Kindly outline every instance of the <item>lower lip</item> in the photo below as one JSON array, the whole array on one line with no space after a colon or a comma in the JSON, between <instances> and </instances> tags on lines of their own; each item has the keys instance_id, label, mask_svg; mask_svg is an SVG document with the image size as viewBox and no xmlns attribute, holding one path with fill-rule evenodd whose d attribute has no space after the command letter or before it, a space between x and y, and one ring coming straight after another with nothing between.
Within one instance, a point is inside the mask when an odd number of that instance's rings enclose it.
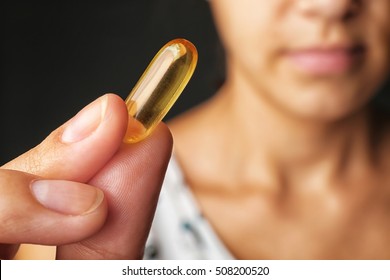
<instances>
[{"instance_id":1,"label":"lower lip","mask_svg":"<svg viewBox=\"0 0 390 280\"><path fill-rule=\"evenodd\" d=\"M297 51L286 53L289 60L298 70L307 74L316 75L334 75L346 73L352 69L361 53L360 51L344 50L309 50L305 51Z\"/></svg>"}]
</instances>

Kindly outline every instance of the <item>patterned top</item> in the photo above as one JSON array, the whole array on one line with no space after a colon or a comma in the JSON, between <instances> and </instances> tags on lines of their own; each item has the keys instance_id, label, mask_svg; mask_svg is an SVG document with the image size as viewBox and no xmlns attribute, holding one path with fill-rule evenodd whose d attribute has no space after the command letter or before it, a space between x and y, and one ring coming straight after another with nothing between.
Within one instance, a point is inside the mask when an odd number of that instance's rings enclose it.
<instances>
[{"instance_id":1,"label":"patterned top","mask_svg":"<svg viewBox=\"0 0 390 280\"><path fill-rule=\"evenodd\" d=\"M151 230L145 250L144 259L166 259L170 260L181 259L198 259L202 260L213 259L219 260L228 259L233 259L233 257L219 238L207 220L204 218L190 189L186 184L181 169L173 156L168 167Z\"/></svg>"}]
</instances>

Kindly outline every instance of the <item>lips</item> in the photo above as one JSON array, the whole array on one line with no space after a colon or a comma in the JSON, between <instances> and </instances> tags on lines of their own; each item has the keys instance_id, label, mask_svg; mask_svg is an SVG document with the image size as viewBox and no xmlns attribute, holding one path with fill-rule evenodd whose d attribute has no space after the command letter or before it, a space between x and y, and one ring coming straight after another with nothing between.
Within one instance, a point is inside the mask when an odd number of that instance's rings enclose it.
<instances>
[{"instance_id":1,"label":"lips","mask_svg":"<svg viewBox=\"0 0 390 280\"><path fill-rule=\"evenodd\" d=\"M331 47L317 47L300 49L287 52L286 55L291 64L301 72L312 75L334 75L346 73L354 68L362 56L364 49L362 46L345 47L341 46L335 46Z\"/></svg>"}]
</instances>

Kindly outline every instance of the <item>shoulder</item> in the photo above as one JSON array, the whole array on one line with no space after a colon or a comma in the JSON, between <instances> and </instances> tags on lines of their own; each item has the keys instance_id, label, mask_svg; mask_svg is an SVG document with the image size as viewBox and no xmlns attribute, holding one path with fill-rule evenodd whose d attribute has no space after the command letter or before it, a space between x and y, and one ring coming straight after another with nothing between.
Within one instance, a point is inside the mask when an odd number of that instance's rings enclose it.
<instances>
[{"instance_id":1,"label":"shoulder","mask_svg":"<svg viewBox=\"0 0 390 280\"><path fill-rule=\"evenodd\" d=\"M185 182L181 169L174 156L173 156L169 164L151 229L145 249L144 259L230 259L233 258L223 245L216 234L203 215L195 198Z\"/></svg>"}]
</instances>

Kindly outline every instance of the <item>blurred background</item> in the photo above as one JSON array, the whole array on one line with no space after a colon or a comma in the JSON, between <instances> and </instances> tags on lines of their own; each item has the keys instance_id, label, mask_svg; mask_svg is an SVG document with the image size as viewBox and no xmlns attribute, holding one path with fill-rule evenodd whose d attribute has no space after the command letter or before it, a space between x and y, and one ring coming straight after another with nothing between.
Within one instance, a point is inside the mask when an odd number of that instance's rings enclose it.
<instances>
[{"instance_id":1,"label":"blurred background","mask_svg":"<svg viewBox=\"0 0 390 280\"><path fill-rule=\"evenodd\" d=\"M125 99L128 94L154 55L164 44L172 39L181 37L191 41L197 46L199 54L198 66L192 79L184 92L167 117L168 119L201 102L213 94L223 78L222 54L207 2L203 0L145 0L93 1L89 0L75 1L39 1L16 0L2 2L1 15L3 40L1 46L0 115L0 165L38 144L54 129L70 118L89 102L107 92L113 92ZM390 108L389 86L387 84L375 101L385 108Z\"/></svg>"}]
</instances>

